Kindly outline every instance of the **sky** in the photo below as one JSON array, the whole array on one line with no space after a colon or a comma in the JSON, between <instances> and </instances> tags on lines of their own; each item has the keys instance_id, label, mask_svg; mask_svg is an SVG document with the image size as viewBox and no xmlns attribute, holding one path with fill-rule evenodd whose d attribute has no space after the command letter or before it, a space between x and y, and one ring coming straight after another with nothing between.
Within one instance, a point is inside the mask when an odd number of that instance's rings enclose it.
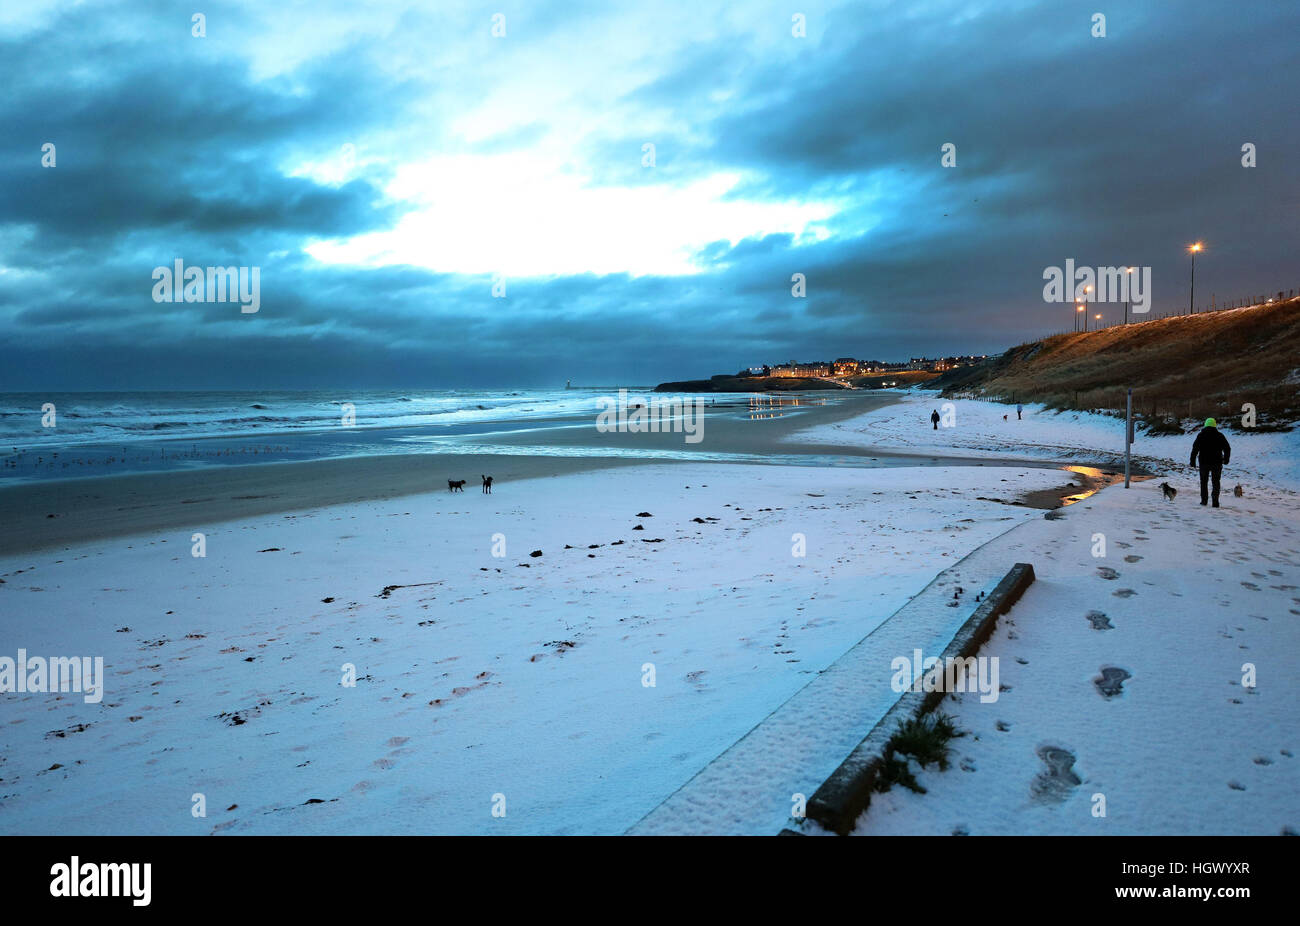
<instances>
[{"instance_id":1,"label":"sky","mask_svg":"<svg viewBox=\"0 0 1300 926\"><path fill-rule=\"evenodd\" d=\"M906 2L386 2L29 2L0 6L0 12L0 391L321 388L432 388L652 384L784 361L992 353L1072 326L1073 304L1044 301L1046 267L1149 266L1153 314L1187 307L1191 241L1205 242L1196 260L1197 304L1300 287L1300 53L1300 4L1279 1L913 0ZM258 301L159 301L159 272L181 266L257 268ZM1123 317L1122 303L1095 307L1109 324Z\"/></svg>"}]
</instances>

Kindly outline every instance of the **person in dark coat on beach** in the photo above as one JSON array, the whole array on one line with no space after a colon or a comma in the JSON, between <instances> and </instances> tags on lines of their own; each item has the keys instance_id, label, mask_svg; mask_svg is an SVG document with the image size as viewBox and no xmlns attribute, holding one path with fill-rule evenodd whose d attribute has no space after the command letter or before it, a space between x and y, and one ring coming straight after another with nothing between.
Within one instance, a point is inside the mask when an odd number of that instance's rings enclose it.
<instances>
[{"instance_id":1,"label":"person in dark coat on beach","mask_svg":"<svg viewBox=\"0 0 1300 926\"><path fill-rule=\"evenodd\" d=\"M1213 507L1219 507L1221 468L1229 462L1231 451L1230 444L1218 429L1214 418L1207 418L1203 429L1197 436L1192 447L1189 465L1194 467L1199 466L1201 497L1201 505L1206 505L1211 496L1207 489L1207 482L1212 482L1212 500Z\"/></svg>"},{"instance_id":2,"label":"person in dark coat on beach","mask_svg":"<svg viewBox=\"0 0 1300 926\"><path fill-rule=\"evenodd\" d=\"M933 425L933 429L937 430L940 420L940 416L938 410L934 410L931 416L931 420Z\"/></svg>"}]
</instances>

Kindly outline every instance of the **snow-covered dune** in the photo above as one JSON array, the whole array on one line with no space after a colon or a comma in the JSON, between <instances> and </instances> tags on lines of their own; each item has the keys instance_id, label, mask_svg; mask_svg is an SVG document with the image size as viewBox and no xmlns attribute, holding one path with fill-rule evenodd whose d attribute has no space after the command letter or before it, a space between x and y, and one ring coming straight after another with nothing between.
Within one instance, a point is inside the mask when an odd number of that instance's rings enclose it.
<instances>
[{"instance_id":1,"label":"snow-covered dune","mask_svg":"<svg viewBox=\"0 0 1300 926\"><path fill-rule=\"evenodd\" d=\"M1122 464L1124 449L1124 419L1094 413L1052 410L1038 404L1025 404L1022 419L1017 418L1016 406L978 399L943 399L935 392L918 389L898 393L901 402L840 422L818 426L798 434L800 440L865 445L908 452L1002 457L1019 456L1077 462L1084 458ZM1300 489L1300 429L1289 432L1252 432L1233 429L1225 432L1233 447L1232 461L1223 474L1230 487L1237 482L1282 485ZM1154 436L1139 432L1132 448L1134 459L1161 473L1193 474L1187 463L1194 434ZM937 409L945 422L935 431L929 417Z\"/></svg>"}]
</instances>

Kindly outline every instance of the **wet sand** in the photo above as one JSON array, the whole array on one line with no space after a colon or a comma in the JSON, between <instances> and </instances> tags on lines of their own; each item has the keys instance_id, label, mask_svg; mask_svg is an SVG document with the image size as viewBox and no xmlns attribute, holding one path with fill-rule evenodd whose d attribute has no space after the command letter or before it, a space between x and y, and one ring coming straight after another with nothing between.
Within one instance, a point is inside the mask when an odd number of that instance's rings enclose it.
<instances>
[{"instance_id":1,"label":"wet sand","mask_svg":"<svg viewBox=\"0 0 1300 926\"><path fill-rule=\"evenodd\" d=\"M447 492L447 479L466 479L465 493L481 492L479 474L492 474L497 492L509 492L511 483L591 470L659 462L689 463L692 454L710 462L729 462L718 455L735 454L792 460L794 455L838 456L853 464L886 466L938 464L999 465L996 459L903 454L870 448L799 442L798 430L848 418L895 402L890 395L863 392L835 403L803 405L799 414L779 414L774 417L735 417L736 409L719 407L708 414L700 443L686 444L682 433L599 433L592 422L582 425L478 436L461 452L430 452L337 458L314 461L215 466L192 469L25 483L0 488L0 556L137 533L177 530L189 533L225 521L434 491ZM1007 460L1015 465L1059 467L1060 463ZM493 452L494 440L510 444L510 452ZM638 451L638 456L600 455L615 452Z\"/></svg>"},{"instance_id":2,"label":"wet sand","mask_svg":"<svg viewBox=\"0 0 1300 926\"><path fill-rule=\"evenodd\" d=\"M640 462L613 458L556 457L540 458L478 454L454 455L400 455L343 458L308 462L212 467L178 472L148 473L24 484L0 489L0 556L137 533L168 530L203 531L206 525L243 518L448 489L447 478L466 479L465 494L481 491L479 473L492 473L498 487L509 482Z\"/></svg>"}]
</instances>

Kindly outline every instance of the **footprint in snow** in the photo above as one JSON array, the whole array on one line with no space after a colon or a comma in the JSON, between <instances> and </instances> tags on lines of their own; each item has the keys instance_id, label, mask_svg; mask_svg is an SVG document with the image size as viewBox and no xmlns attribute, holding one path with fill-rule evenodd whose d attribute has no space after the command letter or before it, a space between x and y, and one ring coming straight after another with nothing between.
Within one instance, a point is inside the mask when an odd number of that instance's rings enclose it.
<instances>
[{"instance_id":1,"label":"footprint in snow","mask_svg":"<svg viewBox=\"0 0 1300 926\"><path fill-rule=\"evenodd\" d=\"M1092 629L1100 631L1110 629L1114 629L1106 614L1103 612L1092 610L1085 615L1086 619L1090 622Z\"/></svg>"},{"instance_id":2,"label":"footprint in snow","mask_svg":"<svg viewBox=\"0 0 1300 926\"><path fill-rule=\"evenodd\" d=\"M1081 778L1072 770L1077 757L1068 750L1061 747L1046 745L1037 750L1038 755L1046 766L1046 770L1039 773L1031 785L1031 792L1038 801L1061 803L1068 799L1073 789L1082 783Z\"/></svg>"},{"instance_id":3,"label":"footprint in snow","mask_svg":"<svg viewBox=\"0 0 1300 926\"><path fill-rule=\"evenodd\" d=\"M1101 676L1094 679L1094 683L1104 698L1111 699L1121 695L1123 682L1132 677L1128 671L1120 667L1104 666L1100 668Z\"/></svg>"}]
</instances>

